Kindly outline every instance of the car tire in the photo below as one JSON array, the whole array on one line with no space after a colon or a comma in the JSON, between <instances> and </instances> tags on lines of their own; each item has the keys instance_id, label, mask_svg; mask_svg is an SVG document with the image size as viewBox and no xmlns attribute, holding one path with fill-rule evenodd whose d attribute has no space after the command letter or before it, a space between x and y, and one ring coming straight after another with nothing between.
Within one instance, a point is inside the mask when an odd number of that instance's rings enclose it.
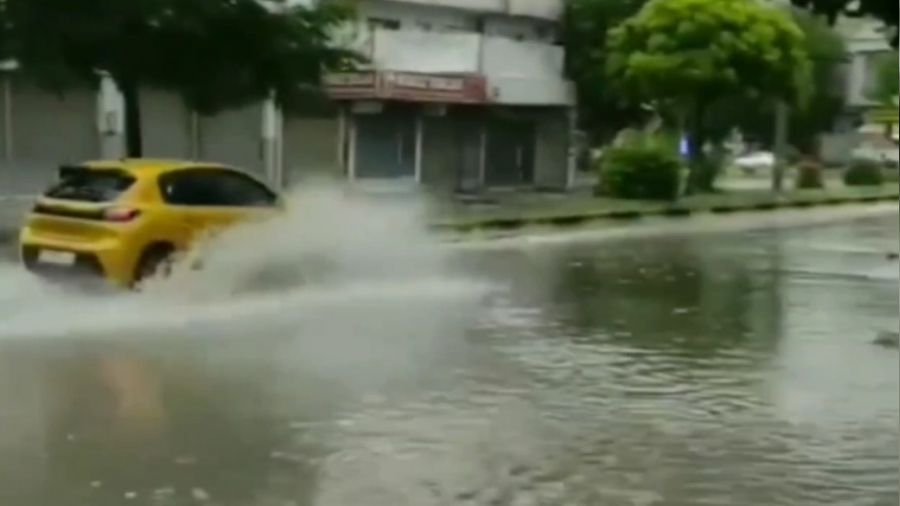
<instances>
[{"instance_id":1,"label":"car tire","mask_svg":"<svg viewBox=\"0 0 900 506\"><path fill-rule=\"evenodd\" d=\"M174 250L172 247L165 245L155 245L146 249L138 262L135 270L134 283L139 284L143 281L160 275L167 276L171 273L172 261Z\"/></svg>"}]
</instances>

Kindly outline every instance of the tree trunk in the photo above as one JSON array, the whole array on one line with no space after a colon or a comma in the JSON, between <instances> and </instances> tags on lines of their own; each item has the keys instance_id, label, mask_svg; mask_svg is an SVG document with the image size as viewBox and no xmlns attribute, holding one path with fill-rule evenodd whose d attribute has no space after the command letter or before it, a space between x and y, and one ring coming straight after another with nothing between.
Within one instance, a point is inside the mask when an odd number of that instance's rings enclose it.
<instances>
[{"instance_id":1,"label":"tree trunk","mask_svg":"<svg viewBox=\"0 0 900 506\"><path fill-rule=\"evenodd\" d=\"M139 91L139 85L135 80L129 79L118 79L117 83L123 95L124 100L126 149L128 158L139 158L143 156L142 132L141 123L141 113Z\"/></svg>"},{"instance_id":2,"label":"tree trunk","mask_svg":"<svg viewBox=\"0 0 900 506\"><path fill-rule=\"evenodd\" d=\"M784 175L788 162L787 158L790 132L789 131L790 112L789 107L783 100L779 100L776 105L775 144L774 148L775 154L775 166L773 167L772 182L772 188L774 192L778 193L782 191L784 186Z\"/></svg>"},{"instance_id":3,"label":"tree trunk","mask_svg":"<svg viewBox=\"0 0 900 506\"><path fill-rule=\"evenodd\" d=\"M707 102L702 99L698 99L695 104L692 112L690 138L690 167L686 192L689 195L694 193L698 190L703 190L701 182L706 162L705 146L707 142L705 120L708 107Z\"/></svg>"}]
</instances>

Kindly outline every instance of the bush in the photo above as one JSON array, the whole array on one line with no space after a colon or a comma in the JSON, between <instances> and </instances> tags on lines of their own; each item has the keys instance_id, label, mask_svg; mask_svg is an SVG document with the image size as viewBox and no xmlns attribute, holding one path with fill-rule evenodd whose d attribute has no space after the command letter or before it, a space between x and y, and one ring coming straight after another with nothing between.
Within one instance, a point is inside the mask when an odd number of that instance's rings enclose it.
<instances>
[{"instance_id":1,"label":"bush","mask_svg":"<svg viewBox=\"0 0 900 506\"><path fill-rule=\"evenodd\" d=\"M796 166L796 183L795 185L797 189L817 189L824 188L823 168L819 163L812 161L805 161Z\"/></svg>"},{"instance_id":2,"label":"bush","mask_svg":"<svg viewBox=\"0 0 900 506\"><path fill-rule=\"evenodd\" d=\"M663 140L649 138L628 139L621 145L609 149L599 165L600 175L600 189L602 194L626 199L671 200L678 196L682 167L679 157Z\"/></svg>"},{"instance_id":3,"label":"bush","mask_svg":"<svg viewBox=\"0 0 900 506\"><path fill-rule=\"evenodd\" d=\"M844 181L847 186L877 186L883 184L884 180L884 176L881 165L877 162L869 160L855 160L844 174Z\"/></svg>"}]
</instances>

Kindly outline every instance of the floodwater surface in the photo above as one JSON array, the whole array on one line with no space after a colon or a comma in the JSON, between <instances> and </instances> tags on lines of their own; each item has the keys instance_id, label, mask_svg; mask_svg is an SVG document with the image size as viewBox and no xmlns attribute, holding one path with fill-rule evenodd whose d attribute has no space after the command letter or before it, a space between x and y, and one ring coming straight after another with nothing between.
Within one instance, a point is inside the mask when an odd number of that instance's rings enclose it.
<instances>
[{"instance_id":1,"label":"floodwater surface","mask_svg":"<svg viewBox=\"0 0 900 506\"><path fill-rule=\"evenodd\" d=\"M897 331L900 271L887 254L898 249L898 216L891 214L801 228L770 228L536 244L513 240L501 248L470 248L437 254L409 227L396 242L357 238L359 230L319 237L321 244L338 245L348 279L363 271L382 273L357 283L330 283L197 304L182 289L153 298L71 299L25 284L0 297L0 382L0 504L16 506L77 506L217 504L223 506L652 506L897 506L900 428L900 353L871 343L878 333ZM360 228L388 238L369 223Z\"/></svg>"}]
</instances>

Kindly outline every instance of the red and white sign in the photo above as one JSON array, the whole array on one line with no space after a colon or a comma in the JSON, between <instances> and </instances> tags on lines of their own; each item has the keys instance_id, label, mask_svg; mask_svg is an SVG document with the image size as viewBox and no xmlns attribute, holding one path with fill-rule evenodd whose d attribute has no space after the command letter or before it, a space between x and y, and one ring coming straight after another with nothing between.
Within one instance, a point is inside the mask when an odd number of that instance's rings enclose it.
<instances>
[{"instance_id":1,"label":"red and white sign","mask_svg":"<svg viewBox=\"0 0 900 506\"><path fill-rule=\"evenodd\" d=\"M370 99L418 102L457 103L477 104L488 102L487 79L479 75L438 75L414 73L386 72L362 72L358 73L333 74L326 77L325 82L326 89L331 97L338 100L351 100Z\"/></svg>"}]
</instances>

